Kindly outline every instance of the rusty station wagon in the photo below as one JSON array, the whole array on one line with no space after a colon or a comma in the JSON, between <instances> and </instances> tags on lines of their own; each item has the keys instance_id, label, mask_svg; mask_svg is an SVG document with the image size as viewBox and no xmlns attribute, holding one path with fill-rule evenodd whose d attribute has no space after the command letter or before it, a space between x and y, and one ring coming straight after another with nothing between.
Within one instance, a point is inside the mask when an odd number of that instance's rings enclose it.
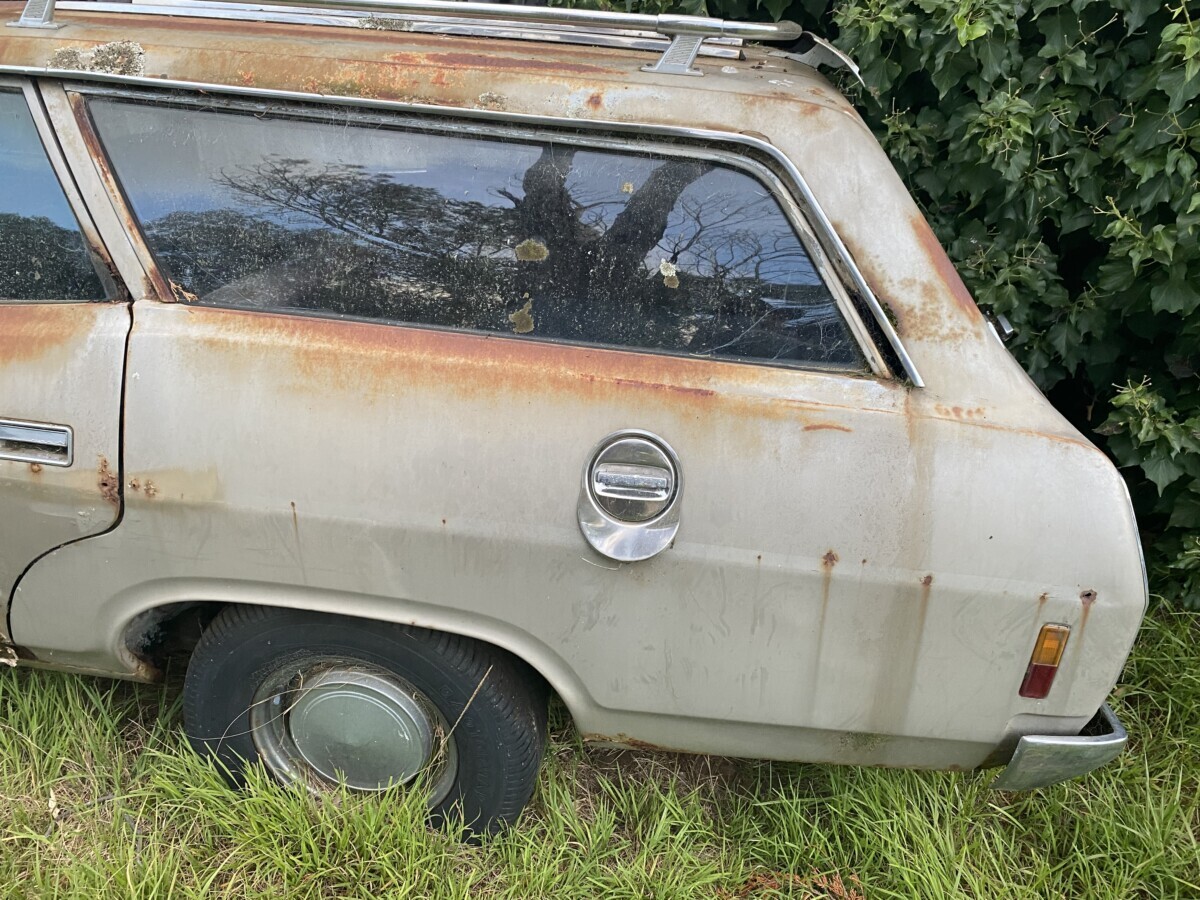
<instances>
[{"instance_id":1,"label":"rusty station wagon","mask_svg":"<svg viewBox=\"0 0 1200 900\"><path fill-rule=\"evenodd\" d=\"M340 782L365 792L418 781L436 819L453 809L482 830L513 820L531 795L545 739L547 696L556 691L586 741L781 760L959 769L1004 765L997 787L1026 789L1084 773L1119 754L1126 734L1106 705L1146 607L1146 588L1133 512L1115 467L1049 405L1000 343L863 121L815 66L846 61L799 27L427 0L360 0L343 9L213 2L4 2L0 41L0 562L8 662L141 680L158 678L165 649L193 637L183 705L189 738L237 778L251 762L313 790Z\"/></svg>"}]
</instances>

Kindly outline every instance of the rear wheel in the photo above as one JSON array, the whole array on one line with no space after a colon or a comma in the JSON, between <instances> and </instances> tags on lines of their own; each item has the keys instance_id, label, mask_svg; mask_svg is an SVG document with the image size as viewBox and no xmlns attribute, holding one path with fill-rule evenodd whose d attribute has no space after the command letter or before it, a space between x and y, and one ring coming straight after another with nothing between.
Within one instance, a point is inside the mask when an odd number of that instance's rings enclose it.
<instances>
[{"instance_id":1,"label":"rear wheel","mask_svg":"<svg viewBox=\"0 0 1200 900\"><path fill-rule=\"evenodd\" d=\"M413 627L282 608L231 606L222 611L206 630L189 663L184 696L185 729L196 750L219 761L236 784L243 781L246 767L260 760L280 782L300 784L315 792L341 783L354 790L368 792L417 783L427 792L433 820L459 814L473 831L487 832L516 819L532 792L546 736L546 692L540 678L522 662L493 647L457 636Z\"/></svg>"}]
</instances>

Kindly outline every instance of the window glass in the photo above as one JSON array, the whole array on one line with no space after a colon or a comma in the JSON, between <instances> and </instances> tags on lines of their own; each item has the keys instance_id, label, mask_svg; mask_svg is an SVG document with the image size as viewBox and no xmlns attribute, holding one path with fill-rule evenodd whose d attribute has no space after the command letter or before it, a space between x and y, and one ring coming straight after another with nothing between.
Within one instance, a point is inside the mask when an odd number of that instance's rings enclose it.
<instances>
[{"instance_id":1,"label":"window glass","mask_svg":"<svg viewBox=\"0 0 1200 900\"><path fill-rule=\"evenodd\" d=\"M93 300L105 299L105 292L97 276L76 221L42 145L22 93L0 90L0 219L0 301Z\"/></svg>"},{"instance_id":2,"label":"window glass","mask_svg":"<svg viewBox=\"0 0 1200 900\"><path fill-rule=\"evenodd\" d=\"M864 364L834 301L782 209L766 187L742 171L715 162L568 146L275 118L104 99L91 102L94 118L118 176L158 260L188 300L215 305L297 310L679 353L861 369Z\"/></svg>"}]
</instances>

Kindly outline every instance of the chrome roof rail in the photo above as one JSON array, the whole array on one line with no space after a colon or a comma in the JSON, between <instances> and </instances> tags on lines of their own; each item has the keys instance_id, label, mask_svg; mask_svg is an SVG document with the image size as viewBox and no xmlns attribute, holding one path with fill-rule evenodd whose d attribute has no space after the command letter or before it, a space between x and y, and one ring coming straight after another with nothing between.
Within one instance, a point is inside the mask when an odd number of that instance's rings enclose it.
<instances>
[{"instance_id":1,"label":"chrome roof rail","mask_svg":"<svg viewBox=\"0 0 1200 900\"><path fill-rule=\"evenodd\" d=\"M810 65L849 63L841 54L831 57L829 45L789 20L772 23L733 21L685 15L656 15L456 0L286 0L283 4L266 6L259 0L224 0L218 3L177 0L134 2L98 2L94 6L107 12L151 13L187 16L190 10L207 17L220 17L219 11L253 10L262 16L303 13L327 18L349 13L370 16L365 22L379 21L381 30L428 30L405 25L450 19L460 23L489 23L535 29L563 40L562 32L667 38L670 42L657 62L642 67L645 72L700 76L693 64L703 42L714 39L724 45L745 40L798 43L787 55ZM55 0L28 0L22 16L11 27L59 28L53 20ZM63 8L88 9L92 3L72 1Z\"/></svg>"}]
</instances>

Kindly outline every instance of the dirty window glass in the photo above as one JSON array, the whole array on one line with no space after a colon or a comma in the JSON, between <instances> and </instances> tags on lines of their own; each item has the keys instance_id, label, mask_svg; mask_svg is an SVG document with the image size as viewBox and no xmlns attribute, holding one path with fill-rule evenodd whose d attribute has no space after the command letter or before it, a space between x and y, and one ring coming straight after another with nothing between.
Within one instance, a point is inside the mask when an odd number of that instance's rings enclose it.
<instances>
[{"instance_id":1,"label":"dirty window glass","mask_svg":"<svg viewBox=\"0 0 1200 900\"><path fill-rule=\"evenodd\" d=\"M118 176L157 257L182 300L225 306L307 311L677 353L862 369L862 358L827 288L778 203L764 185L743 172L714 162L547 144L251 116L234 112L175 108L104 99L92 101L93 115Z\"/></svg>"},{"instance_id":2,"label":"dirty window glass","mask_svg":"<svg viewBox=\"0 0 1200 900\"><path fill-rule=\"evenodd\" d=\"M0 302L105 299L105 292L97 276L76 221L43 148L22 93L0 90L0 209Z\"/></svg>"}]
</instances>

